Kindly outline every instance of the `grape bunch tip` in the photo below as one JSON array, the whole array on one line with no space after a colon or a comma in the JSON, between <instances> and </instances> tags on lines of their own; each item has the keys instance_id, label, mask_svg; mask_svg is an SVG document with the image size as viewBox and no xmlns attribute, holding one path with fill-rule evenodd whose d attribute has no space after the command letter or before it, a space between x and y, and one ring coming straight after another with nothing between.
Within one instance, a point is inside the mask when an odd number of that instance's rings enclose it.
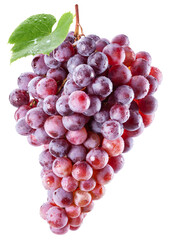
<instances>
[{"instance_id":1,"label":"grape bunch tip","mask_svg":"<svg viewBox=\"0 0 170 240\"><path fill-rule=\"evenodd\" d=\"M64 234L71 230L78 230L88 212L92 211L95 201L101 198L105 193L105 186L124 165L124 153L128 152L133 146L133 139L138 136L152 123L158 103L154 95L162 81L162 74L160 70L152 65L152 58L148 52L142 51L135 53L129 45L129 38L123 34L115 36L111 41L93 34L85 36L79 22L78 5L76 5L76 25L75 32L69 32L65 40L48 55L42 53L34 56L31 64L33 71L22 73L18 78L18 88L12 91L9 96L10 103L17 109L14 115L17 133L27 137L29 144L44 147L39 156L39 162L42 167L41 176L43 185L47 192L47 202L40 207L40 216L49 223L51 231L55 234Z\"/></svg>"}]
</instances>

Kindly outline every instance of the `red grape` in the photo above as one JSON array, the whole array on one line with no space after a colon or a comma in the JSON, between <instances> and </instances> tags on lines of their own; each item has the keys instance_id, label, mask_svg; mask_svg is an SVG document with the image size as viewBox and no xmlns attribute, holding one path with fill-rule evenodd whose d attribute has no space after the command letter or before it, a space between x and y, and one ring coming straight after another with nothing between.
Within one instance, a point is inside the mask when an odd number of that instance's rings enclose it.
<instances>
[{"instance_id":1,"label":"red grape","mask_svg":"<svg viewBox=\"0 0 170 240\"><path fill-rule=\"evenodd\" d=\"M72 162L70 161L71 160L65 157L57 157L53 163L53 164L52 168L54 173L59 177L65 177L70 175L72 170Z\"/></svg>"},{"instance_id":2,"label":"red grape","mask_svg":"<svg viewBox=\"0 0 170 240\"><path fill-rule=\"evenodd\" d=\"M101 148L97 147L98 148L95 148L89 151L86 157L86 161L95 169L101 169L105 167L108 162L109 157L108 156L107 152L105 151Z\"/></svg>"}]
</instances>

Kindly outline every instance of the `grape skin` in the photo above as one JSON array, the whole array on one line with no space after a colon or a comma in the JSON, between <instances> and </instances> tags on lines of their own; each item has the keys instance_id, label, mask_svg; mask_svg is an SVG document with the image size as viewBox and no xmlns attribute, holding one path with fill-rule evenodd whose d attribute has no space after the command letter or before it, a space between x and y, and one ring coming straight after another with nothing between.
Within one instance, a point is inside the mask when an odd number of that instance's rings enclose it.
<instances>
[{"instance_id":1,"label":"grape skin","mask_svg":"<svg viewBox=\"0 0 170 240\"><path fill-rule=\"evenodd\" d=\"M16 89L12 91L9 96L9 100L11 104L15 107L19 107L23 105L27 105L29 102L29 94L24 90L18 89Z\"/></svg>"}]
</instances>

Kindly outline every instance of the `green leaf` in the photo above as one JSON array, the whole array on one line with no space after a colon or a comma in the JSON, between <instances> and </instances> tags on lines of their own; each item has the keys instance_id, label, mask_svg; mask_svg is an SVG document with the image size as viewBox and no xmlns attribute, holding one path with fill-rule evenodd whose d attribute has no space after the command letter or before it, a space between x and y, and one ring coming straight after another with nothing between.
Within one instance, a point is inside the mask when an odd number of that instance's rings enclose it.
<instances>
[{"instance_id":1,"label":"green leaf","mask_svg":"<svg viewBox=\"0 0 170 240\"><path fill-rule=\"evenodd\" d=\"M11 50L12 52L11 63L20 58L25 57L29 55L34 55L42 53L44 54L48 54L62 43L66 37L68 33L69 29L70 26L73 21L73 14L69 12L62 15L57 25L56 29L52 32L52 27L56 21L54 17L52 15L42 14L36 15L31 17L19 25L17 28L12 34L9 40L9 43L13 43L14 45ZM32 19L31 21L29 20Z\"/></svg>"}]
</instances>

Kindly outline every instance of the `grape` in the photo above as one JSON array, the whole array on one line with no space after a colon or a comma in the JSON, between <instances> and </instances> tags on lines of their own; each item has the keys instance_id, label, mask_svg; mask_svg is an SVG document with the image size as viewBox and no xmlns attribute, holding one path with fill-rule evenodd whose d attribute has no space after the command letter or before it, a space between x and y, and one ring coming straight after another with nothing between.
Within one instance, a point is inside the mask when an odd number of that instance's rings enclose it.
<instances>
[{"instance_id":1,"label":"grape","mask_svg":"<svg viewBox=\"0 0 170 240\"><path fill-rule=\"evenodd\" d=\"M127 36L123 34L121 34L116 36L112 39L111 43L115 43L121 46L124 46L129 45L129 40Z\"/></svg>"},{"instance_id":2,"label":"grape","mask_svg":"<svg viewBox=\"0 0 170 240\"><path fill-rule=\"evenodd\" d=\"M88 132L88 136L85 142L84 141L84 146L88 149L92 149L98 147L100 144L100 138L98 134L97 136L97 134L92 132Z\"/></svg>"},{"instance_id":3,"label":"grape","mask_svg":"<svg viewBox=\"0 0 170 240\"><path fill-rule=\"evenodd\" d=\"M43 108L44 112L48 115L54 115L58 114L57 110L56 109L56 103L58 99L58 96L54 95L50 95L46 97L42 103L43 104Z\"/></svg>"},{"instance_id":4,"label":"grape","mask_svg":"<svg viewBox=\"0 0 170 240\"><path fill-rule=\"evenodd\" d=\"M87 116L92 116L96 113L100 111L101 107L101 103L100 99L96 96L95 95L91 95L89 96L90 100L90 105L89 107L83 114Z\"/></svg>"},{"instance_id":5,"label":"grape","mask_svg":"<svg viewBox=\"0 0 170 240\"><path fill-rule=\"evenodd\" d=\"M79 186L80 190L85 191L91 191L95 188L96 184L96 180L95 182L94 178L90 178L89 180L80 181L80 185Z\"/></svg>"},{"instance_id":6,"label":"grape","mask_svg":"<svg viewBox=\"0 0 170 240\"><path fill-rule=\"evenodd\" d=\"M133 90L135 95L135 99L141 99L145 97L148 93L149 89L149 83L147 79L143 76L135 76L131 78L130 85L131 86Z\"/></svg>"},{"instance_id":7,"label":"grape","mask_svg":"<svg viewBox=\"0 0 170 240\"><path fill-rule=\"evenodd\" d=\"M72 172L72 176L78 181L88 180L92 177L93 171L93 170L90 166L86 161L80 161L76 162L73 166Z\"/></svg>"},{"instance_id":8,"label":"grape","mask_svg":"<svg viewBox=\"0 0 170 240\"><path fill-rule=\"evenodd\" d=\"M101 123L105 122L105 121L109 120L109 110L106 108L104 108L102 109L94 115L94 118L96 122Z\"/></svg>"},{"instance_id":9,"label":"grape","mask_svg":"<svg viewBox=\"0 0 170 240\"><path fill-rule=\"evenodd\" d=\"M86 148L82 145L77 145L79 146L72 145L72 146L68 154L68 158L74 163L76 163L76 162L85 160L87 151L86 152Z\"/></svg>"},{"instance_id":10,"label":"grape","mask_svg":"<svg viewBox=\"0 0 170 240\"><path fill-rule=\"evenodd\" d=\"M54 115L56 116L51 116L45 121L44 128L48 135L53 138L59 138L63 136L66 132L66 130L63 125L62 121L62 117L58 115Z\"/></svg>"},{"instance_id":11,"label":"grape","mask_svg":"<svg viewBox=\"0 0 170 240\"><path fill-rule=\"evenodd\" d=\"M53 55L53 56L57 61L62 62L68 61L70 57L72 57L74 54L74 49L71 43L69 42L64 42L60 45L55 49L54 48Z\"/></svg>"},{"instance_id":12,"label":"grape","mask_svg":"<svg viewBox=\"0 0 170 240\"><path fill-rule=\"evenodd\" d=\"M131 72L133 76L138 75L143 75L141 76L147 77L149 74L151 68L149 62L142 58L137 58L132 64L130 68Z\"/></svg>"},{"instance_id":13,"label":"grape","mask_svg":"<svg viewBox=\"0 0 170 240\"><path fill-rule=\"evenodd\" d=\"M75 218L71 218L69 219L70 227L77 227L81 225L83 221L84 217L84 215L82 212L78 217Z\"/></svg>"},{"instance_id":14,"label":"grape","mask_svg":"<svg viewBox=\"0 0 170 240\"><path fill-rule=\"evenodd\" d=\"M150 75L156 78L159 84L162 82L163 76L161 71L157 68L152 66L149 74Z\"/></svg>"},{"instance_id":15,"label":"grape","mask_svg":"<svg viewBox=\"0 0 170 240\"><path fill-rule=\"evenodd\" d=\"M43 77L38 76L34 78L29 82L28 87L28 91L30 95L34 98L37 98L38 97L36 89L36 87L38 83L42 78Z\"/></svg>"},{"instance_id":16,"label":"grape","mask_svg":"<svg viewBox=\"0 0 170 240\"><path fill-rule=\"evenodd\" d=\"M54 69L60 66L60 62L57 61L53 56L53 52L52 52L48 55L44 55L44 61L48 68Z\"/></svg>"},{"instance_id":17,"label":"grape","mask_svg":"<svg viewBox=\"0 0 170 240\"><path fill-rule=\"evenodd\" d=\"M96 43L100 38L100 37L96 35L92 34L91 34L86 37L93 39Z\"/></svg>"},{"instance_id":18,"label":"grape","mask_svg":"<svg viewBox=\"0 0 170 240\"><path fill-rule=\"evenodd\" d=\"M28 85L31 80L38 75L34 74L36 73L29 72L25 72L27 73L23 73L19 76L17 81L19 89L23 90L28 91Z\"/></svg>"},{"instance_id":19,"label":"grape","mask_svg":"<svg viewBox=\"0 0 170 240\"><path fill-rule=\"evenodd\" d=\"M31 109L31 107L27 105L23 105L19 107L16 111L14 115L15 120L17 121L21 118L25 117L27 112Z\"/></svg>"},{"instance_id":20,"label":"grape","mask_svg":"<svg viewBox=\"0 0 170 240\"><path fill-rule=\"evenodd\" d=\"M33 132L32 134L28 135L27 138L29 144L35 146L41 146L42 145L40 141L39 143L39 141L35 136Z\"/></svg>"},{"instance_id":21,"label":"grape","mask_svg":"<svg viewBox=\"0 0 170 240\"><path fill-rule=\"evenodd\" d=\"M87 61L88 65L90 65L94 70L96 74L100 74L104 72L108 67L108 61L107 57L104 53L100 52L96 52L94 53L93 53L89 56Z\"/></svg>"},{"instance_id":22,"label":"grape","mask_svg":"<svg viewBox=\"0 0 170 240\"><path fill-rule=\"evenodd\" d=\"M86 161L95 169L101 169L105 167L108 162L109 158L109 157L106 151L105 152L102 148L96 147L98 148L95 148L89 151L87 155L86 156Z\"/></svg>"},{"instance_id":23,"label":"grape","mask_svg":"<svg viewBox=\"0 0 170 240\"><path fill-rule=\"evenodd\" d=\"M102 38L100 39L96 42L96 49L98 52L102 52L105 46L106 46L111 43L107 40L108 39Z\"/></svg>"},{"instance_id":24,"label":"grape","mask_svg":"<svg viewBox=\"0 0 170 240\"><path fill-rule=\"evenodd\" d=\"M40 165L47 169L52 169L52 165L54 161L55 157L54 159L54 155L53 157L47 148L46 150L42 151L40 155L39 156L39 161Z\"/></svg>"},{"instance_id":25,"label":"grape","mask_svg":"<svg viewBox=\"0 0 170 240\"><path fill-rule=\"evenodd\" d=\"M91 195L93 200L97 200L101 198L102 198L105 193L105 187L103 185L97 184L95 188L90 192Z\"/></svg>"},{"instance_id":26,"label":"grape","mask_svg":"<svg viewBox=\"0 0 170 240\"><path fill-rule=\"evenodd\" d=\"M57 138L59 139L54 139L50 142L49 146L49 150L51 154L55 157L63 157L68 154L70 147L70 146L69 142L65 139L61 138Z\"/></svg>"},{"instance_id":27,"label":"grape","mask_svg":"<svg viewBox=\"0 0 170 240\"><path fill-rule=\"evenodd\" d=\"M98 170L97 170L95 174L95 178L98 184L104 185L108 183L112 180L114 176L114 172L112 167L108 164L102 169Z\"/></svg>"},{"instance_id":28,"label":"grape","mask_svg":"<svg viewBox=\"0 0 170 240\"><path fill-rule=\"evenodd\" d=\"M129 137L136 137L140 135L142 132L143 134L144 129L144 125L142 121L141 127L140 125L140 129L139 127L137 130L132 131L124 130L124 134L128 136Z\"/></svg>"},{"instance_id":29,"label":"grape","mask_svg":"<svg viewBox=\"0 0 170 240\"><path fill-rule=\"evenodd\" d=\"M108 58L109 63L110 65L114 65L123 63L123 62L125 58L125 52L123 48L119 45L115 43L114 44L110 44L106 46L103 50L103 52Z\"/></svg>"},{"instance_id":30,"label":"grape","mask_svg":"<svg viewBox=\"0 0 170 240\"><path fill-rule=\"evenodd\" d=\"M118 65L112 66L109 70L109 75L108 75L111 80L112 81L114 85L118 86L119 85L127 84L130 80L132 75L131 74L130 70L125 65L121 64L122 65Z\"/></svg>"},{"instance_id":31,"label":"grape","mask_svg":"<svg viewBox=\"0 0 170 240\"><path fill-rule=\"evenodd\" d=\"M56 82L62 82L67 76L66 71L61 67L59 67L55 69L49 69L47 73L47 77L50 78L54 79Z\"/></svg>"},{"instance_id":32,"label":"grape","mask_svg":"<svg viewBox=\"0 0 170 240\"><path fill-rule=\"evenodd\" d=\"M24 90L18 89L16 89L12 91L9 96L9 100L11 104L15 107L19 107L23 105L27 105L29 102L29 94Z\"/></svg>"},{"instance_id":33,"label":"grape","mask_svg":"<svg viewBox=\"0 0 170 240\"><path fill-rule=\"evenodd\" d=\"M85 207L83 207L81 208L83 213L87 213L91 211L92 211L92 210L94 207L94 203L92 200L91 203Z\"/></svg>"},{"instance_id":34,"label":"grape","mask_svg":"<svg viewBox=\"0 0 170 240\"><path fill-rule=\"evenodd\" d=\"M134 131L140 128L140 127L142 123L142 119L141 115L137 112L130 110L130 116L128 120L123 124L124 128L125 129L130 131Z\"/></svg>"},{"instance_id":35,"label":"grape","mask_svg":"<svg viewBox=\"0 0 170 240\"><path fill-rule=\"evenodd\" d=\"M61 188L59 188L53 192L53 198L55 203L62 208L70 206L73 202L73 193L71 192L67 192L63 189Z\"/></svg>"},{"instance_id":36,"label":"grape","mask_svg":"<svg viewBox=\"0 0 170 240\"><path fill-rule=\"evenodd\" d=\"M76 145L80 145L80 144L84 143L85 139L86 141L87 136L87 132L85 128L83 127L82 129L75 131L68 131L66 135L67 140L72 144Z\"/></svg>"},{"instance_id":37,"label":"grape","mask_svg":"<svg viewBox=\"0 0 170 240\"><path fill-rule=\"evenodd\" d=\"M86 123L88 119L88 117L87 117L82 114L78 113L75 113L70 116L64 116L62 119L63 124L66 129L72 131L76 131L82 129Z\"/></svg>"},{"instance_id":38,"label":"grape","mask_svg":"<svg viewBox=\"0 0 170 240\"><path fill-rule=\"evenodd\" d=\"M146 77L148 78L147 79L149 83L150 87L148 93L148 95L150 95L154 94L157 90L159 85L158 82L155 77L154 77L150 75Z\"/></svg>"},{"instance_id":39,"label":"grape","mask_svg":"<svg viewBox=\"0 0 170 240\"><path fill-rule=\"evenodd\" d=\"M40 215L45 221L47 217L47 213L50 208L54 206L48 202L44 203L40 208Z\"/></svg>"},{"instance_id":40,"label":"grape","mask_svg":"<svg viewBox=\"0 0 170 240\"><path fill-rule=\"evenodd\" d=\"M68 34L64 41L65 42L69 42L73 44L75 41L75 39L74 35L70 35Z\"/></svg>"},{"instance_id":41,"label":"grape","mask_svg":"<svg viewBox=\"0 0 170 240\"><path fill-rule=\"evenodd\" d=\"M152 59L150 54L149 53L144 51L141 51L136 54L136 59L141 58L145 60L150 64L151 64Z\"/></svg>"},{"instance_id":42,"label":"grape","mask_svg":"<svg viewBox=\"0 0 170 240\"><path fill-rule=\"evenodd\" d=\"M89 108L90 104L90 99L89 97L85 92L81 91L76 91L72 93L71 94L69 97L69 106L71 110L75 112L82 113L84 112Z\"/></svg>"},{"instance_id":43,"label":"grape","mask_svg":"<svg viewBox=\"0 0 170 240\"><path fill-rule=\"evenodd\" d=\"M142 115L143 122L145 127L147 127L153 122L155 115L154 113L148 115L144 114L141 112L140 113L141 117Z\"/></svg>"},{"instance_id":44,"label":"grape","mask_svg":"<svg viewBox=\"0 0 170 240\"><path fill-rule=\"evenodd\" d=\"M128 109L135 111L139 111L139 109L138 105L136 101L132 101L130 105L130 108Z\"/></svg>"},{"instance_id":45,"label":"grape","mask_svg":"<svg viewBox=\"0 0 170 240\"><path fill-rule=\"evenodd\" d=\"M40 75L45 75L47 72L49 68L47 67L44 61L44 56L43 54L39 54L35 56L32 61L31 65L35 74Z\"/></svg>"},{"instance_id":46,"label":"grape","mask_svg":"<svg viewBox=\"0 0 170 240\"><path fill-rule=\"evenodd\" d=\"M82 38L78 41L76 46L77 50L78 53L83 56L88 56L95 51L96 47L95 41L92 39L88 37L84 37Z\"/></svg>"},{"instance_id":47,"label":"grape","mask_svg":"<svg viewBox=\"0 0 170 240\"><path fill-rule=\"evenodd\" d=\"M96 133L101 133L102 123L100 123L94 120L92 120L90 126L91 126L91 130Z\"/></svg>"},{"instance_id":48,"label":"grape","mask_svg":"<svg viewBox=\"0 0 170 240\"><path fill-rule=\"evenodd\" d=\"M47 134L44 129L44 127L40 127L39 129L38 127L34 133L34 135L38 142L42 144L49 144L51 140L51 139Z\"/></svg>"},{"instance_id":49,"label":"grape","mask_svg":"<svg viewBox=\"0 0 170 240\"><path fill-rule=\"evenodd\" d=\"M71 75L70 77L70 74L68 74L66 84L65 82L64 89L64 93L67 95L69 95L73 92L79 90L81 90L81 87L77 85L76 84L73 80Z\"/></svg>"},{"instance_id":50,"label":"grape","mask_svg":"<svg viewBox=\"0 0 170 240\"><path fill-rule=\"evenodd\" d=\"M44 78L40 80L37 84L36 89L38 97L43 99L47 97L49 95L55 95L57 92L57 84L55 80L51 78Z\"/></svg>"},{"instance_id":51,"label":"grape","mask_svg":"<svg viewBox=\"0 0 170 240\"><path fill-rule=\"evenodd\" d=\"M72 114L73 113L69 106L68 101L69 101L69 97L70 96L65 95L61 96L57 101L56 104L56 108L58 113L63 116L67 116Z\"/></svg>"},{"instance_id":52,"label":"grape","mask_svg":"<svg viewBox=\"0 0 170 240\"><path fill-rule=\"evenodd\" d=\"M111 119L112 120L109 120L103 123L101 131L102 135L109 140L114 140L121 136L122 132L122 128L119 122Z\"/></svg>"},{"instance_id":53,"label":"grape","mask_svg":"<svg viewBox=\"0 0 170 240\"><path fill-rule=\"evenodd\" d=\"M19 119L16 125L16 130L18 134L25 136L27 136L34 132L34 129L33 129L26 123L25 118L20 118L22 119Z\"/></svg>"},{"instance_id":54,"label":"grape","mask_svg":"<svg viewBox=\"0 0 170 240\"><path fill-rule=\"evenodd\" d=\"M59 235L61 235L65 234L69 231L70 227L70 225L68 224L63 227L58 229L58 228L51 226L50 227L51 232L52 230L52 233Z\"/></svg>"},{"instance_id":55,"label":"grape","mask_svg":"<svg viewBox=\"0 0 170 240\"><path fill-rule=\"evenodd\" d=\"M57 207L51 207L47 212L47 220L50 225L51 226L52 226L59 229L65 227L68 222L68 218L64 209Z\"/></svg>"},{"instance_id":56,"label":"grape","mask_svg":"<svg viewBox=\"0 0 170 240\"><path fill-rule=\"evenodd\" d=\"M70 161L71 160L65 157L57 157L53 163L53 164L52 168L54 173L59 177L64 177L69 176L72 170L72 162Z\"/></svg>"},{"instance_id":57,"label":"grape","mask_svg":"<svg viewBox=\"0 0 170 240\"><path fill-rule=\"evenodd\" d=\"M116 173L121 170L124 165L124 158L122 154L119 155L114 157L110 157L109 160L108 164L113 168L114 172L115 173Z\"/></svg>"},{"instance_id":58,"label":"grape","mask_svg":"<svg viewBox=\"0 0 170 240\"><path fill-rule=\"evenodd\" d=\"M113 87L113 85L110 79L104 76L101 76L97 78L93 81L92 85L92 89L94 93L95 94L101 96L105 98L105 97L109 96L112 91Z\"/></svg>"},{"instance_id":59,"label":"grape","mask_svg":"<svg viewBox=\"0 0 170 240\"><path fill-rule=\"evenodd\" d=\"M79 216L81 213L81 208L77 206L74 204L71 205L65 208L65 210L67 214L68 217L71 218L75 218L79 217Z\"/></svg>"},{"instance_id":60,"label":"grape","mask_svg":"<svg viewBox=\"0 0 170 240\"><path fill-rule=\"evenodd\" d=\"M123 86L120 86L115 90L113 94L114 100L116 102L120 103L124 105L127 104L127 105L131 103L134 98L134 93L133 89L129 86L125 85L121 85ZM110 102L110 99L109 100Z\"/></svg>"},{"instance_id":61,"label":"grape","mask_svg":"<svg viewBox=\"0 0 170 240\"><path fill-rule=\"evenodd\" d=\"M48 198L47 196L47 201L54 206L56 206L56 204L53 199L53 194L54 190L47 190L47 194Z\"/></svg>"},{"instance_id":62,"label":"grape","mask_svg":"<svg viewBox=\"0 0 170 240\"><path fill-rule=\"evenodd\" d=\"M68 71L71 73L73 73L75 68L79 65L84 64L86 64L86 58L80 55L81 54L77 54L75 55L68 60L67 65Z\"/></svg>"},{"instance_id":63,"label":"grape","mask_svg":"<svg viewBox=\"0 0 170 240\"><path fill-rule=\"evenodd\" d=\"M55 175L54 173L50 172L48 173L43 175L42 179L42 183L45 189L50 190L55 190L61 186L61 182L60 178Z\"/></svg>"},{"instance_id":64,"label":"grape","mask_svg":"<svg viewBox=\"0 0 170 240\"><path fill-rule=\"evenodd\" d=\"M34 108L28 111L26 115L26 121L29 126L35 129L36 129L43 126L45 121L46 121L47 117L47 116L42 109L43 108L37 107L35 108Z\"/></svg>"},{"instance_id":65,"label":"grape","mask_svg":"<svg viewBox=\"0 0 170 240\"><path fill-rule=\"evenodd\" d=\"M74 201L75 205L79 206L80 207L84 207L90 204L90 203L92 199L91 195L90 194L90 193L79 190L76 190L74 194Z\"/></svg>"},{"instance_id":66,"label":"grape","mask_svg":"<svg viewBox=\"0 0 170 240\"><path fill-rule=\"evenodd\" d=\"M123 136L124 142L124 149L123 153L125 153L129 151L130 151L133 146L133 138L131 137L127 137Z\"/></svg>"},{"instance_id":67,"label":"grape","mask_svg":"<svg viewBox=\"0 0 170 240\"><path fill-rule=\"evenodd\" d=\"M91 83L95 76L95 73L92 67L86 64L81 64L79 65L74 69L73 74L73 79L76 84L81 87L85 87L89 85Z\"/></svg>"},{"instance_id":68,"label":"grape","mask_svg":"<svg viewBox=\"0 0 170 240\"><path fill-rule=\"evenodd\" d=\"M129 109L127 105L123 105L119 103L117 103L113 105L110 110L110 118L117 121L121 123L123 123L127 121L130 115Z\"/></svg>"},{"instance_id":69,"label":"grape","mask_svg":"<svg viewBox=\"0 0 170 240\"><path fill-rule=\"evenodd\" d=\"M134 51L128 46L124 46L123 49L124 47L125 55L125 59L123 63L124 65L128 67L132 65L131 64L135 61L136 57Z\"/></svg>"},{"instance_id":70,"label":"grape","mask_svg":"<svg viewBox=\"0 0 170 240\"><path fill-rule=\"evenodd\" d=\"M114 140L109 140L105 138L104 138L102 143L102 147L111 157L114 156L120 155L123 152L124 148L124 142L122 137L120 137Z\"/></svg>"},{"instance_id":71,"label":"grape","mask_svg":"<svg viewBox=\"0 0 170 240\"><path fill-rule=\"evenodd\" d=\"M156 111L158 106L158 102L157 102L156 98L150 95L148 96L147 96L139 101L139 108L142 113L147 114L152 114Z\"/></svg>"},{"instance_id":72,"label":"grape","mask_svg":"<svg viewBox=\"0 0 170 240\"><path fill-rule=\"evenodd\" d=\"M71 176L66 176L68 177L63 177L61 183L62 188L66 191L68 192L72 192L76 190L79 184L78 185L78 181Z\"/></svg>"}]
</instances>

